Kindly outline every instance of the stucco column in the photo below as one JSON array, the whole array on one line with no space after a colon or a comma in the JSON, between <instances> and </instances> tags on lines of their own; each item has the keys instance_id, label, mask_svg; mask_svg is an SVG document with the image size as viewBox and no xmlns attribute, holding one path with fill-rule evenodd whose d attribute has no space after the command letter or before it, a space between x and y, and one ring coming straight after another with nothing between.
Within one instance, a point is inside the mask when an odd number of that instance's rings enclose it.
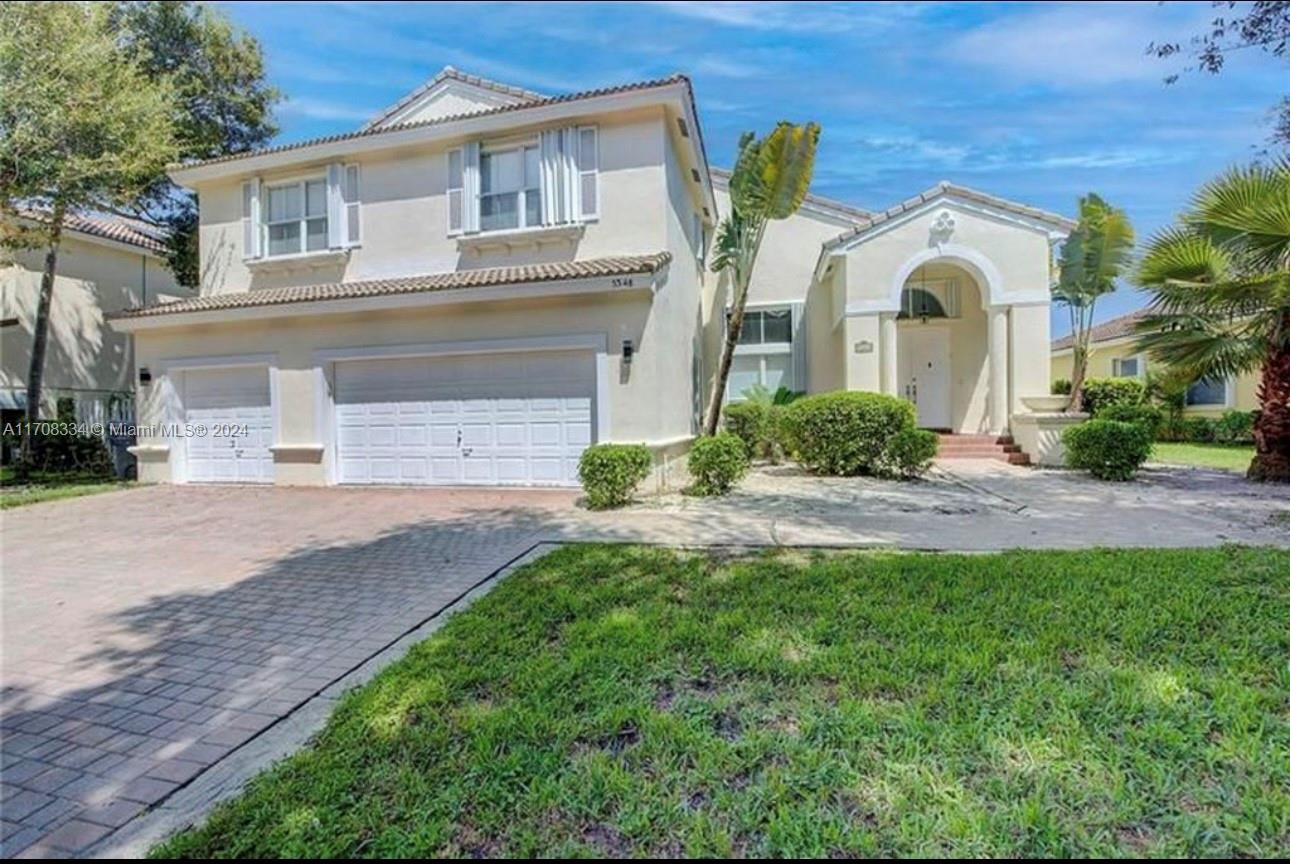
<instances>
[{"instance_id":1,"label":"stucco column","mask_svg":"<svg viewBox=\"0 0 1290 864\"><path fill-rule=\"evenodd\" d=\"M1009 420L1008 372L1009 366L1009 309L1005 306L992 306L987 310L988 326L989 373L988 402L988 420L991 433L1002 434L1007 431Z\"/></svg>"},{"instance_id":2,"label":"stucco column","mask_svg":"<svg viewBox=\"0 0 1290 864\"><path fill-rule=\"evenodd\" d=\"M890 395L897 395L898 384L897 341L897 325L895 313L884 313L881 317L880 348L881 354L881 392Z\"/></svg>"}]
</instances>

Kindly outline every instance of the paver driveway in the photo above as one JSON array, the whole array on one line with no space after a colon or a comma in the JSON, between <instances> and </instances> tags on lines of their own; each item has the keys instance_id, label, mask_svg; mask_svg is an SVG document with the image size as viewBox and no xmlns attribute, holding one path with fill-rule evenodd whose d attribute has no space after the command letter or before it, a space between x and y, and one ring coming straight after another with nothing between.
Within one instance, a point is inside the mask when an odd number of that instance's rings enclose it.
<instances>
[{"instance_id":1,"label":"paver driveway","mask_svg":"<svg viewBox=\"0 0 1290 864\"><path fill-rule=\"evenodd\" d=\"M0 694L0 805L4 854L75 854L155 804L525 550L545 531L543 513L567 509L574 496L565 492L505 492L155 487L7 511L3 517L3 690Z\"/></svg>"}]
</instances>

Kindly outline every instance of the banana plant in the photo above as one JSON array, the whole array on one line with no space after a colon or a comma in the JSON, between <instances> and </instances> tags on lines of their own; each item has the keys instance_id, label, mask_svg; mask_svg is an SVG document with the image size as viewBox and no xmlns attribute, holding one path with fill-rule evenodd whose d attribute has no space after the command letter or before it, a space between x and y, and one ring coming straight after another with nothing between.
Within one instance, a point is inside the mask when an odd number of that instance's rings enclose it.
<instances>
[{"instance_id":1,"label":"banana plant","mask_svg":"<svg viewBox=\"0 0 1290 864\"><path fill-rule=\"evenodd\" d=\"M1072 352L1071 403L1078 410L1086 377L1090 337L1096 302L1102 296L1115 290L1116 281L1129 263L1134 244L1134 231L1124 211L1114 208L1098 196L1092 193L1080 199L1078 224L1067 239L1061 253L1059 278L1052 290L1053 299L1069 309L1073 341Z\"/></svg>"},{"instance_id":2,"label":"banana plant","mask_svg":"<svg viewBox=\"0 0 1290 864\"><path fill-rule=\"evenodd\" d=\"M719 426L728 379L744 318L753 271L768 222L789 218L800 208L810 187L820 128L814 121L801 125L781 121L766 137L758 138L749 131L741 136L729 186L732 212L722 221L717 231L711 268L714 273L727 273L730 277L733 295L728 324L704 428L706 434L715 434Z\"/></svg>"}]
</instances>

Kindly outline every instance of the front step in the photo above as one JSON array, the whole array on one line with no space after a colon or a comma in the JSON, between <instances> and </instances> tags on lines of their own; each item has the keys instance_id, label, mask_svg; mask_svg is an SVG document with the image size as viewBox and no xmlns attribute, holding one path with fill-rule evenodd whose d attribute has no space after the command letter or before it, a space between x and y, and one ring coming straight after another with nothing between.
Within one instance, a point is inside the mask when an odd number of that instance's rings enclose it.
<instances>
[{"instance_id":1,"label":"front step","mask_svg":"<svg viewBox=\"0 0 1290 864\"><path fill-rule=\"evenodd\" d=\"M962 434L940 433L938 437L938 458L950 460L957 459L991 459L1017 465L1030 465L1029 458L1015 442L1011 436L999 436L984 434Z\"/></svg>"}]
</instances>

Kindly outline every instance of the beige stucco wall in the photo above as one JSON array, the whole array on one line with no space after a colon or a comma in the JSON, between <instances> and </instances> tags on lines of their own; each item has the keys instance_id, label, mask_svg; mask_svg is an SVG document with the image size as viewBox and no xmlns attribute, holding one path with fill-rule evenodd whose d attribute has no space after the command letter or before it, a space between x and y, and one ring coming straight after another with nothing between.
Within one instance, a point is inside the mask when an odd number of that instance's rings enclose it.
<instances>
[{"instance_id":1,"label":"beige stucco wall","mask_svg":"<svg viewBox=\"0 0 1290 864\"><path fill-rule=\"evenodd\" d=\"M147 302L155 302L159 294L183 293L161 260L116 244L107 244L66 234L60 247L51 312L49 338L45 362L42 413L52 417L58 396L131 390L133 378L130 337L112 330L104 321L105 314ZM0 327L0 388L25 391L31 356L32 338L44 261L44 250L16 251L7 263L0 263L0 319L17 318L17 323Z\"/></svg>"},{"instance_id":2,"label":"beige stucco wall","mask_svg":"<svg viewBox=\"0 0 1290 864\"><path fill-rule=\"evenodd\" d=\"M309 267L302 263L292 270L249 268L243 260L241 178L199 184L204 295L290 285L350 281L514 264L586 259L625 254L653 254L669 247L665 215L668 204L663 162L669 145L662 108L632 111L586 120L599 126L601 215L576 240L483 251L459 250L457 238L447 233L447 151L462 142L444 141L399 151L367 154L346 161L360 165L360 185L362 242L341 265ZM325 173L327 163L304 163L261 176L264 183ZM514 137L534 136L543 127L516 127Z\"/></svg>"},{"instance_id":3,"label":"beige stucco wall","mask_svg":"<svg viewBox=\"0 0 1290 864\"><path fill-rule=\"evenodd\" d=\"M1227 410L1253 411L1259 407L1258 392L1258 372L1250 372L1236 377L1233 406L1189 406L1183 410L1187 415L1216 416ZM1131 337L1093 344L1090 348L1087 377L1092 378L1113 377L1113 360L1130 358L1136 355ZM1052 352L1050 383L1063 379L1069 381L1072 375L1073 359L1070 350ZM1151 362L1148 358L1147 367L1151 369Z\"/></svg>"}]
</instances>

